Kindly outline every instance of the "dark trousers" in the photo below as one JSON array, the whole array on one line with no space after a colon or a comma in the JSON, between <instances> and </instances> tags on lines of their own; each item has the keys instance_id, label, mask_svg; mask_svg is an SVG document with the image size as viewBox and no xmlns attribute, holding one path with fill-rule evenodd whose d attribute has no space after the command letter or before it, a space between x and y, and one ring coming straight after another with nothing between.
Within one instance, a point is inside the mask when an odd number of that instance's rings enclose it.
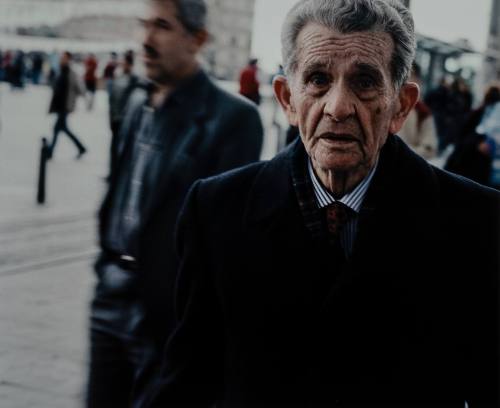
<instances>
[{"instance_id":1,"label":"dark trousers","mask_svg":"<svg viewBox=\"0 0 500 408\"><path fill-rule=\"evenodd\" d=\"M133 408L142 400L161 362L160 353L161 349L145 329L145 313L137 293L137 285L136 272L123 270L119 266L101 259L96 266L99 278L91 308L90 335L90 362L87 393L87 408Z\"/></svg>"},{"instance_id":2,"label":"dark trousers","mask_svg":"<svg viewBox=\"0 0 500 408\"><path fill-rule=\"evenodd\" d=\"M56 121L54 125L53 134L53 139L50 148L50 156L52 156L57 142L58 136L60 132L64 132L71 139L78 149L79 153L86 151L85 147L82 144L78 139L69 129L67 125L67 120L68 112L58 112Z\"/></svg>"}]
</instances>

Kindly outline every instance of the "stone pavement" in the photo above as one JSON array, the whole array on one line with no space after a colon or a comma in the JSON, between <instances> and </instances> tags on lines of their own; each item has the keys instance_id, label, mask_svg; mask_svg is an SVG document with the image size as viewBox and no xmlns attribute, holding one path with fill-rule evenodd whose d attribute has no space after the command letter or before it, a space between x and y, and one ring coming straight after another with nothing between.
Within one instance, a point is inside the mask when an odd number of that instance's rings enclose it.
<instances>
[{"instance_id":1,"label":"stone pavement","mask_svg":"<svg viewBox=\"0 0 500 408\"><path fill-rule=\"evenodd\" d=\"M96 253L95 214L106 186L104 179L107 174L109 136L106 112L107 108L106 97L102 91L98 93L94 111L86 112L81 99L77 112L69 117L69 125L88 148L88 154L75 161L76 149L65 135L60 135L55 154L47 169L47 203L42 206L36 205L36 185L41 137L50 135L54 117L47 115L50 92L46 87L29 87L23 91L12 91L4 84L0 83L0 408L78 408L83 406L87 356L87 315L94 279L90 268ZM277 141L275 129L271 125L272 108L268 101L261 109L266 128L266 135L262 158L270 158L275 154ZM234 90L234 84L228 83L223 86Z\"/></svg>"}]
</instances>

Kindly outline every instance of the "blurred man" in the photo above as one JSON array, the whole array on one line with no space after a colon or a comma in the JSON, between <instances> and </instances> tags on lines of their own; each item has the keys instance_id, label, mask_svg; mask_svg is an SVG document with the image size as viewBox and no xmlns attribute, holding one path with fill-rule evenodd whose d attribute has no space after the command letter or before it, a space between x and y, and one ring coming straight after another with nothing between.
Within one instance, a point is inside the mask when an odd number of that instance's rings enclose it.
<instances>
[{"instance_id":1,"label":"blurred man","mask_svg":"<svg viewBox=\"0 0 500 408\"><path fill-rule=\"evenodd\" d=\"M412 16L399 0L300 0L287 16L282 33L282 47L286 76L274 79L274 91L291 124L299 128L301 138L272 160L195 183L188 197L179 222L178 246L181 259L176 298L177 326L167 345L162 373L157 383L156 394L142 406L159 408L196 407L324 407L389 408L466 407L498 407L498 303L499 193L429 165L396 135L419 96L418 86L408 80L416 47Z\"/></svg>"},{"instance_id":2,"label":"blurred man","mask_svg":"<svg viewBox=\"0 0 500 408\"><path fill-rule=\"evenodd\" d=\"M129 407L140 397L144 379L154 372L160 360L159 353L173 328L173 291L178 263L174 249L173 235L179 210L189 188L196 180L258 160L262 144L263 130L259 115L254 105L237 96L233 96L216 87L200 67L197 57L208 36L206 29L206 7L203 0L145 0L145 15L140 19L143 29L143 58L146 74L152 85L147 92L138 88L131 96L120 134L117 164L110 178L109 188L100 213L100 235L101 253L95 267L98 281L91 309L91 362L87 401L89 407Z\"/></svg>"},{"instance_id":3,"label":"blurred man","mask_svg":"<svg viewBox=\"0 0 500 408\"><path fill-rule=\"evenodd\" d=\"M49 149L49 158L52 158L53 156L59 133L64 132L76 146L78 150L77 159L86 153L86 149L73 132L68 128L67 121L68 115L75 110L78 97L84 95L83 87L76 74L71 67L72 54L69 52L62 52L60 59L59 73L55 79L53 87L53 93L50 105L49 112L57 115L56 121L54 125L53 136L52 142Z\"/></svg>"}]
</instances>

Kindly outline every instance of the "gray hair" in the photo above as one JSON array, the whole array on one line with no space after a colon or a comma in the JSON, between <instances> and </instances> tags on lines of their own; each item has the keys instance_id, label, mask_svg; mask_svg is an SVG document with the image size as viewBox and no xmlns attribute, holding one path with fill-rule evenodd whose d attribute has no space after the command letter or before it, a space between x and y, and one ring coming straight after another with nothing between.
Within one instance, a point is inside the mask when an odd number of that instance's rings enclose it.
<instances>
[{"instance_id":1,"label":"gray hair","mask_svg":"<svg viewBox=\"0 0 500 408\"><path fill-rule=\"evenodd\" d=\"M344 34L364 31L388 33L392 38L395 46L391 61L391 70L392 80L396 88L401 87L407 80L410 74L412 65L415 55L415 42L414 23L410 11L398 0L300 0L289 12L284 23L281 37L283 62L286 75L291 75L296 71L298 54L296 43L297 38L302 29L310 22L314 22Z\"/></svg>"},{"instance_id":2,"label":"gray hair","mask_svg":"<svg viewBox=\"0 0 500 408\"><path fill-rule=\"evenodd\" d=\"M175 5L177 9L177 17L186 30L192 33L196 33L207 28L207 8L205 0L149 0L152 1L160 1L158 2L172 1Z\"/></svg>"}]
</instances>

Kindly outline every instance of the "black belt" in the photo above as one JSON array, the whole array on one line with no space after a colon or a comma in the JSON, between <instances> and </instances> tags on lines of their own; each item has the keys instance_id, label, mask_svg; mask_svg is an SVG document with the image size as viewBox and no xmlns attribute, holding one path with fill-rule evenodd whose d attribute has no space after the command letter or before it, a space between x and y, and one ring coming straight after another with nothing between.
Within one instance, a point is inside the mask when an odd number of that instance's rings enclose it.
<instances>
[{"instance_id":1,"label":"black belt","mask_svg":"<svg viewBox=\"0 0 500 408\"><path fill-rule=\"evenodd\" d=\"M111 261L115 263L125 270L134 271L139 270L139 264L136 258L132 256L115 252L114 251L104 250L104 255L105 259Z\"/></svg>"}]
</instances>

